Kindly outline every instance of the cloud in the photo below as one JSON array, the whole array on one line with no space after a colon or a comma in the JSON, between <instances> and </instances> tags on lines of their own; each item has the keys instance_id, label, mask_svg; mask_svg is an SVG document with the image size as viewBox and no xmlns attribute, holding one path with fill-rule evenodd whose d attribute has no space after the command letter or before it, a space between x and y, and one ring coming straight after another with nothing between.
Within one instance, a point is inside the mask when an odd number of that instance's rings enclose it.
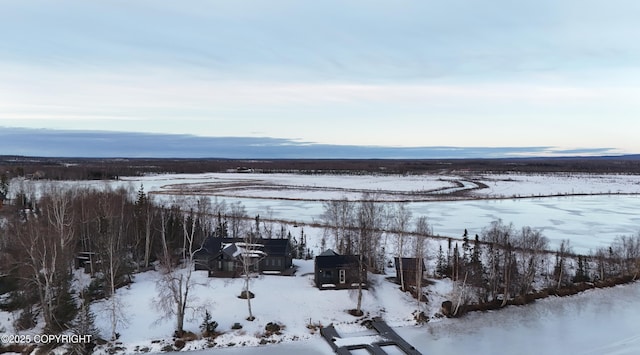
<instances>
[{"instance_id":1,"label":"cloud","mask_svg":"<svg viewBox=\"0 0 640 355\"><path fill-rule=\"evenodd\" d=\"M534 156L600 155L614 153L612 149L602 148L564 151L549 147L416 147L412 148L318 144L296 140L265 137L201 137L190 135L179 135L94 131L76 131L12 128L0 127L0 151L7 155L43 156L54 157L111 157L188 158L228 158L245 159L249 158L280 159L293 158L316 159L444 159L467 158L496 158Z\"/></svg>"},{"instance_id":2,"label":"cloud","mask_svg":"<svg viewBox=\"0 0 640 355\"><path fill-rule=\"evenodd\" d=\"M419 146L424 144L463 146L510 146L613 147L639 153L640 147L633 133L639 129L640 61L640 25L634 15L640 6L636 0L622 0L612 3L590 0L516 2L509 0L495 0L489 4L466 0L436 1L426 0L372 1L196 0L186 3L170 0L111 1L37 0L6 2L0 16L0 126L82 130L113 130L222 136L269 136L345 145Z\"/></svg>"}]
</instances>

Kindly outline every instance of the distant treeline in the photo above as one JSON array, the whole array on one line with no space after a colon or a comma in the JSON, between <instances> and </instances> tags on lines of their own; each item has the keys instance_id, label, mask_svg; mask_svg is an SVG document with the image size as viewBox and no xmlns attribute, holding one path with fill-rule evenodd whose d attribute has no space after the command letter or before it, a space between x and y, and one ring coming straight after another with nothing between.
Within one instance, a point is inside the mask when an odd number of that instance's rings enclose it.
<instances>
[{"instance_id":1,"label":"distant treeline","mask_svg":"<svg viewBox=\"0 0 640 355\"><path fill-rule=\"evenodd\" d=\"M513 171L529 173L566 172L640 174L640 155L634 155L615 157L532 158L494 159L427 159L423 160L389 159L277 159L270 160L204 159L194 159L94 158L55 158L8 156L0 156L0 173L12 177L19 176L62 180L116 179L121 176L136 176L148 173L197 173L235 171L242 172L324 174L361 174L365 173L388 174L416 174L434 172L509 172Z\"/></svg>"}]
</instances>

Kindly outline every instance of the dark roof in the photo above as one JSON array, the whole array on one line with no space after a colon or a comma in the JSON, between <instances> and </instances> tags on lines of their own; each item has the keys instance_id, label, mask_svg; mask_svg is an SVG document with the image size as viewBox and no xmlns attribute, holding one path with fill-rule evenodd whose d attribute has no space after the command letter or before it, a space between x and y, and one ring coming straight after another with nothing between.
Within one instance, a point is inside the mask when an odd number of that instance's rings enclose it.
<instances>
[{"instance_id":1,"label":"dark roof","mask_svg":"<svg viewBox=\"0 0 640 355\"><path fill-rule=\"evenodd\" d=\"M329 268L352 267L357 267L359 263L359 255L337 255L324 255L316 256L315 263L318 268Z\"/></svg>"},{"instance_id":2,"label":"dark roof","mask_svg":"<svg viewBox=\"0 0 640 355\"><path fill-rule=\"evenodd\" d=\"M210 254L214 254L220 251L222 244L222 238L208 237L203 244L203 250L206 252Z\"/></svg>"},{"instance_id":3,"label":"dark roof","mask_svg":"<svg viewBox=\"0 0 640 355\"><path fill-rule=\"evenodd\" d=\"M327 249L318 256L333 256L340 255L331 249Z\"/></svg>"},{"instance_id":4,"label":"dark roof","mask_svg":"<svg viewBox=\"0 0 640 355\"><path fill-rule=\"evenodd\" d=\"M278 239L258 239L257 243L264 245L264 250L268 255L275 256L281 256L288 255L291 251L292 247L289 239L284 239L280 238Z\"/></svg>"},{"instance_id":5,"label":"dark roof","mask_svg":"<svg viewBox=\"0 0 640 355\"><path fill-rule=\"evenodd\" d=\"M287 256L291 251L292 247L289 239L269 239L257 238L252 242L256 244L260 244L265 247L261 249L268 255L277 256ZM213 255L217 254L222 251L223 244L231 244L240 242L244 242L244 238L222 238L209 236L204 243L202 253Z\"/></svg>"}]
</instances>

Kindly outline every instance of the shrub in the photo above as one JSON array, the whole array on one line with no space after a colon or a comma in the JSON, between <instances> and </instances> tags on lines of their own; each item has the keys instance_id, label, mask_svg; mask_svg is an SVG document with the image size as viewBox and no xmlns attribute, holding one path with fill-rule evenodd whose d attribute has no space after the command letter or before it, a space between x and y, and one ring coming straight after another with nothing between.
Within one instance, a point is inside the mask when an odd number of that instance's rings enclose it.
<instances>
[{"instance_id":1,"label":"shrub","mask_svg":"<svg viewBox=\"0 0 640 355\"><path fill-rule=\"evenodd\" d=\"M218 324L216 321L212 320L211 314L206 309L204 319L200 327L203 336L208 337L214 334L215 331L218 326Z\"/></svg>"}]
</instances>

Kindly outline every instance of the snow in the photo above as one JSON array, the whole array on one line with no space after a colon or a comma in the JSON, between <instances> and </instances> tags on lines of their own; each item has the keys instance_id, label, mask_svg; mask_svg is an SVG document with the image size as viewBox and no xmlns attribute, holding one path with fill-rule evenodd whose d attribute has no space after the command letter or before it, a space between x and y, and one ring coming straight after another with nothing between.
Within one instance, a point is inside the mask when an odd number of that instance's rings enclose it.
<instances>
[{"instance_id":1,"label":"snow","mask_svg":"<svg viewBox=\"0 0 640 355\"><path fill-rule=\"evenodd\" d=\"M635 234L639 231L640 219L636 212L640 207L640 175L567 173L541 174L448 174L408 175L361 175L355 176L272 174L219 174L156 175L152 176L124 178L122 183L138 185L143 182L147 191L157 193L156 198L172 201L180 197L203 195L214 197L229 203L240 202L245 206L249 215L263 214L268 210L271 218L287 220L293 224L318 222L323 210L322 201L337 198L359 199L364 191L377 193L379 199L391 201L414 199L408 206L414 216L426 215L436 235L459 238L465 228L473 235L478 234L492 221L500 218L506 223L513 223L516 228L527 226L541 230L550 241L551 248L557 248L563 239L569 239L575 252L586 253L598 247L607 246L618 236ZM422 193L439 189L458 189L453 181L461 182L466 187L476 186L470 182L481 182L487 185L487 189L473 190L467 200L439 201ZM225 186L220 192L215 186Z\"/></svg>"},{"instance_id":2,"label":"snow","mask_svg":"<svg viewBox=\"0 0 640 355\"><path fill-rule=\"evenodd\" d=\"M422 201L411 202L409 206L415 216L427 215L436 234L459 237L466 227L472 236L498 217L517 227L528 226L541 229L554 248L563 239L570 239L575 252L584 252L608 244L619 235L637 233L640 225L640 196L640 175L553 174L549 175L504 174L496 175L346 176L275 174L185 174L126 177L114 182L86 182L81 185L97 188L126 186L134 193L142 184L160 200L173 201L188 196L204 195L223 199L228 203L241 200L250 215L263 213L268 206L274 218L305 223L317 221L322 210L322 200L346 197L358 199L363 191L379 192L384 199L395 201L414 197L426 193L458 188L454 181L460 181L468 189L477 178L488 185L488 189L474 190L471 197L510 197L498 200ZM610 289L592 290L568 298L548 298L523 307L509 307L500 311L468 314L462 319L433 319L426 326L416 326L412 315L417 310L416 300L385 279L386 275L370 275L371 287L364 291L363 308L368 317L380 316L410 343L426 354L561 354L570 353L615 355L640 353L640 283ZM346 312L356 304L354 290L318 290L313 283L313 261L293 260L298 269L295 276L264 275L251 280L251 290L257 297L251 300L256 320L249 323L246 300L238 298L243 286L243 279L208 278L204 271L194 272L193 302L184 328L198 333L205 309L209 310L223 334L215 339L216 352L231 354L275 354L290 353L331 354L331 349L310 325L334 325L345 341L375 341L375 335L368 334L359 320ZM135 275L134 283L117 291L129 323L119 339L128 354L148 348L150 353L159 353L165 345L172 344L173 320L162 320L153 303L159 273L152 271ZM430 301L425 310L430 317L436 314L442 301L449 297L453 285L447 280L439 280L426 288ZM109 323L104 300L91 306L97 317L96 322L104 337L108 337ZM319 252L323 229L305 226L308 243L315 253ZM202 339L186 343L185 350L194 350L196 355L208 353L210 344ZM13 332L12 320L18 315L0 311L0 331ZM275 322L284 325L283 334L265 337L265 324ZM85 285L89 282L87 275L78 274L76 283ZM563 195L601 193L612 195L580 196ZM240 330L230 329L236 321L244 327ZM261 340L277 344L260 345ZM62 182L68 187L75 182ZM107 353L103 347L97 353Z\"/></svg>"},{"instance_id":3,"label":"snow","mask_svg":"<svg viewBox=\"0 0 640 355\"><path fill-rule=\"evenodd\" d=\"M378 335L364 335L362 336L351 336L347 338L336 338L334 342L338 347L353 345L366 344L372 344L378 342L384 341L385 339Z\"/></svg>"},{"instance_id":4,"label":"snow","mask_svg":"<svg viewBox=\"0 0 640 355\"><path fill-rule=\"evenodd\" d=\"M246 321L248 314L246 300L237 297L243 289L244 279L230 279L208 278L205 271L196 271L192 276L197 284L192 290L193 302L184 328L197 333L206 308L219 324L217 330L225 333L215 339L216 347L227 347L231 344L242 346L259 346L262 339L271 342L282 343L312 339L318 335L318 331L309 329L310 324L334 325L339 332L347 334L366 330L355 317L346 312L356 306L355 290L335 290L321 291L315 288L313 281L313 260L293 260L299 271L293 277L269 275L262 275L251 281L251 290L256 296L251 302L255 318L253 322ZM145 347L158 351L170 342L166 341L173 332L173 320L163 321L153 304L153 298L156 293L155 282L159 276L157 272L151 271L136 275L134 282L130 287L118 290L118 294L124 302L123 309L128 316L128 328L121 330L120 340L129 351ZM395 284L385 280L383 275L372 275L373 287L364 291L363 308L369 317L383 316L395 325L413 325L412 314L416 306L411 297L401 292ZM96 322L106 338L109 327L109 319L104 302L96 302L91 309L98 315ZM264 336L266 324L270 322L281 324L284 328L281 335ZM187 349L201 349L209 346L204 339L188 343ZM244 327L240 330L231 330L232 325L238 321ZM165 340L156 344L151 341L161 339Z\"/></svg>"}]
</instances>

